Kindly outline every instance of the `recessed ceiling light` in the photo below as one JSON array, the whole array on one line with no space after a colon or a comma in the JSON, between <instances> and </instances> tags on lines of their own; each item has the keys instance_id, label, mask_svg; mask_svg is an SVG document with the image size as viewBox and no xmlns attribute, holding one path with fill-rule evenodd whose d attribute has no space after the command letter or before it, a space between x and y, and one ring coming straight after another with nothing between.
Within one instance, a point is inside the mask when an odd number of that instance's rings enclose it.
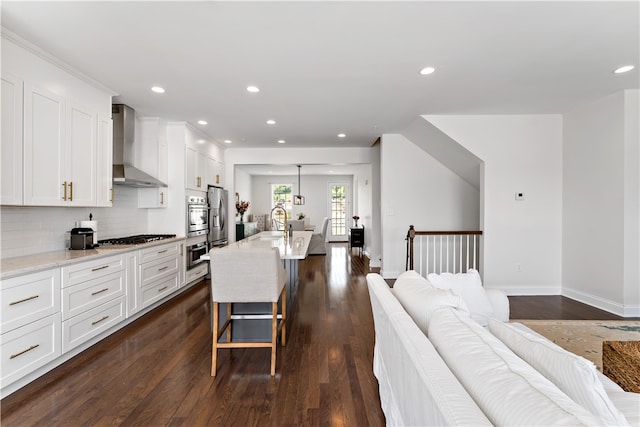
<instances>
[{"instance_id":1,"label":"recessed ceiling light","mask_svg":"<svg viewBox=\"0 0 640 427\"><path fill-rule=\"evenodd\" d=\"M228 140L224 140L224 143L229 144L233 143L231 142L233 141L226 139Z\"/></svg>"},{"instance_id":2,"label":"recessed ceiling light","mask_svg":"<svg viewBox=\"0 0 640 427\"><path fill-rule=\"evenodd\" d=\"M280 144L283 144L287 141L281 139L281 140L276 141Z\"/></svg>"},{"instance_id":3,"label":"recessed ceiling light","mask_svg":"<svg viewBox=\"0 0 640 427\"><path fill-rule=\"evenodd\" d=\"M342 133L341 133L337 135L339 138L345 138L346 136L346 134Z\"/></svg>"},{"instance_id":4,"label":"recessed ceiling light","mask_svg":"<svg viewBox=\"0 0 640 427\"><path fill-rule=\"evenodd\" d=\"M276 121L272 119L270 119L266 121L267 124L272 125L276 124Z\"/></svg>"},{"instance_id":5,"label":"recessed ceiling light","mask_svg":"<svg viewBox=\"0 0 640 427\"><path fill-rule=\"evenodd\" d=\"M261 90L256 86L248 86L246 89L248 92L255 93L259 92Z\"/></svg>"},{"instance_id":6,"label":"recessed ceiling light","mask_svg":"<svg viewBox=\"0 0 640 427\"><path fill-rule=\"evenodd\" d=\"M197 123L201 125L207 125L208 123L207 121L203 120L199 120Z\"/></svg>"},{"instance_id":7,"label":"recessed ceiling light","mask_svg":"<svg viewBox=\"0 0 640 427\"><path fill-rule=\"evenodd\" d=\"M419 73L422 75L427 75L432 74L435 70L435 68L431 67L425 67L421 69Z\"/></svg>"},{"instance_id":8,"label":"recessed ceiling light","mask_svg":"<svg viewBox=\"0 0 640 427\"><path fill-rule=\"evenodd\" d=\"M615 74L618 74L625 73L634 69L635 67L632 65L628 65L616 69L612 72Z\"/></svg>"},{"instance_id":9,"label":"recessed ceiling light","mask_svg":"<svg viewBox=\"0 0 640 427\"><path fill-rule=\"evenodd\" d=\"M154 92L159 93L165 93L165 89L161 87L157 86L154 86L150 89Z\"/></svg>"}]
</instances>

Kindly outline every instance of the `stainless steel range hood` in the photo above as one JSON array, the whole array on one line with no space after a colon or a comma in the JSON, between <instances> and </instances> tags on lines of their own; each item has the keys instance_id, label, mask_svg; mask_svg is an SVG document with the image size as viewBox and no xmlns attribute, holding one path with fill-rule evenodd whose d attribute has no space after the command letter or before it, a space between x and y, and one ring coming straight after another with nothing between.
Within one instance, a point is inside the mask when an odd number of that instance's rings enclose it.
<instances>
[{"instance_id":1,"label":"stainless steel range hood","mask_svg":"<svg viewBox=\"0 0 640 427\"><path fill-rule=\"evenodd\" d=\"M157 187L167 187L167 185L143 171L133 166L134 158L135 126L135 111L129 106L122 104L114 104L112 107L113 131L113 184L142 188Z\"/></svg>"}]
</instances>

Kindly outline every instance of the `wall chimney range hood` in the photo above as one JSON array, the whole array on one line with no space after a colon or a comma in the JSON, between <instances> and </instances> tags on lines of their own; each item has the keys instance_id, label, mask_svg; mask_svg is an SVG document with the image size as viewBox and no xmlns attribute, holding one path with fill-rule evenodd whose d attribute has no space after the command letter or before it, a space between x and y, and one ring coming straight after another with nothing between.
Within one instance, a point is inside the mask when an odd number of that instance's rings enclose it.
<instances>
[{"instance_id":1,"label":"wall chimney range hood","mask_svg":"<svg viewBox=\"0 0 640 427\"><path fill-rule=\"evenodd\" d=\"M113 131L113 183L117 185L122 185L139 188L162 187L167 187L167 185L143 171L134 166L135 118L135 111L129 106L122 104L113 104L112 109Z\"/></svg>"}]
</instances>

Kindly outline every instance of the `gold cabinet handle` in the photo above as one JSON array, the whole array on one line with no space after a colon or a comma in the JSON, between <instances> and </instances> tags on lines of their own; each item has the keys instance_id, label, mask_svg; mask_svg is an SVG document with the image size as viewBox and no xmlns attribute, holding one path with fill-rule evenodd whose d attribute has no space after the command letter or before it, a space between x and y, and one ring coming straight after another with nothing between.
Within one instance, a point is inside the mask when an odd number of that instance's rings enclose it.
<instances>
[{"instance_id":1,"label":"gold cabinet handle","mask_svg":"<svg viewBox=\"0 0 640 427\"><path fill-rule=\"evenodd\" d=\"M168 251L167 249L163 250L156 252L159 254L164 253Z\"/></svg>"},{"instance_id":2,"label":"gold cabinet handle","mask_svg":"<svg viewBox=\"0 0 640 427\"><path fill-rule=\"evenodd\" d=\"M94 272L100 270L105 269L109 267L108 265L105 265L100 267L94 268L90 271Z\"/></svg>"},{"instance_id":3,"label":"gold cabinet handle","mask_svg":"<svg viewBox=\"0 0 640 427\"><path fill-rule=\"evenodd\" d=\"M106 288L102 289L98 291L91 293L92 296L94 296L109 290L109 288Z\"/></svg>"},{"instance_id":4,"label":"gold cabinet handle","mask_svg":"<svg viewBox=\"0 0 640 427\"><path fill-rule=\"evenodd\" d=\"M93 326L109 318L109 315L107 315L102 318L96 321L92 322L92 326Z\"/></svg>"},{"instance_id":5,"label":"gold cabinet handle","mask_svg":"<svg viewBox=\"0 0 640 427\"><path fill-rule=\"evenodd\" d=\"M12 306L15 305L28 301L35 299L39 297L39 295L35 295L35 296L28 297L17 301L12 302L8 305Z\"/></svg>"},{"instance_id":6,"label":"gold cabinet handle","mask_svg":"<svg viewBox=\"0 0 640 427\"><path fill-rule=\"evenodd\" d=\"M73 201L73 184L74 183L70 182L69 183L70 192L69 201Z\"/></svg>"},{"instance_id":7,"label":"gold cabinet handle","mask_svg":"<svg viewBox=\"0 0 640 427\"><path fill-rule=\"evenodd\" d=\"M220 182L220 175L218 174L216 174L216 184L219 184Z\"/></svg>"},{"instance_id":8,"label":"gold cabinet handle","mask_svg":"<svg viewBox=\"0 0 640 427\"><path fill-rule=\"evenodd\" d=\"M158 271L163 271L169 268L167 267L169 266L165 266L163 267L158 269Z\"/></svg>"},{"instance_id":9,"label":"gold cabinet handle","mask_svg":"<svg viewBox=\"0 0 640 427\"><path fill-rule=\"evenodd\" d=\"M167 289L168 287L169 286L165 286L165 287L158 289L158 292L161 292Z\"/></svg>"},{"instance_id":10,"label":"gold cabinet handle","mask_svg":"<svg viewBox=\"0 0 640 427\"><path fill-rule=\"evenodd\" d=\"M13 359L34 349L40 346L38 345L40 344L35 344L37 345L33 345L26 349L18 353L14 354L10 356L10 359Z\"/></svg>"},{"instance_id":11,"label":"gold cabinet handle","mask_svg":"<svg viewBox=\"0 0 640 427\"><path fill-rule=\"evenodd\" d=\"M67 183L65 180L64 183L61 185L64 187L64 191L62 199L65 201L67 200Z\"/></svg>"},{"instance_id":12,"label":"gold cabinet handle","mask_svg":"<svg viewBox=\"0 0 640 427\"><path fill-rule=\"evenodd\" d=\"M160 195L160 204L163 205L164 203L164 192L161 192Z\"/></svg>"}]
</instances>

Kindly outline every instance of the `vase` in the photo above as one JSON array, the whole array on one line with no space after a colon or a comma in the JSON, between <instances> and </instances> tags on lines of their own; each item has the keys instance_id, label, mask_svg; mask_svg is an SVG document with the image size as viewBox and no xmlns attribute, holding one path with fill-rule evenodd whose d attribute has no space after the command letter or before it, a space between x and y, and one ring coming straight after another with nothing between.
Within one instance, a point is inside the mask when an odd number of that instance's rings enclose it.
<instances>
[{"instance_id":1,"label":"vase","mask_svg":"<svg viewBox=\"0 0 640 427\"><path fill-rule=\"evenodd\" d=\"M241 223L244 222L244 213L241 213L240 216L240 221Z\"/></svg>"},{"instance_id":2,"label":"vase","mask_svg":"<svg viewBox=\"0 0 640 427\"><path fill-rule=\"evenodd\" d=\"M354 228L357 228L358 226L358 220L355 220L355 223Z\"/></svg>"}]
</instances>

